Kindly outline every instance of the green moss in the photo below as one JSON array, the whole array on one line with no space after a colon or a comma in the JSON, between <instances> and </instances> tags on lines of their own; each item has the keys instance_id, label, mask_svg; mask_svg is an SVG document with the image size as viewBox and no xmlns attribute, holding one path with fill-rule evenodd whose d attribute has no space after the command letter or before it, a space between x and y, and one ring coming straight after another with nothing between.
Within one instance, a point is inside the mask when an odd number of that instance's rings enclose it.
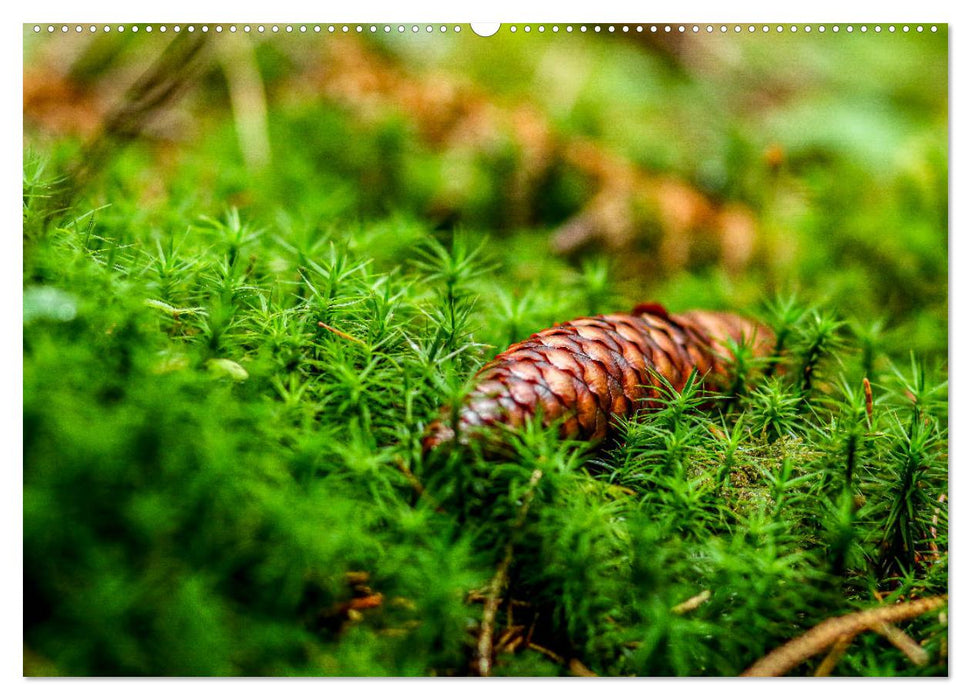
<instances>
[{"instance_id":1,"label":"green moss","mask_svg":"<svg viewBox=\"0 0 971 700\"><path fill-rule=\"evenodd\" d=\"M916 596L947 592L947 357L946 140L937 111L943 97L912 77L925 64L909 60L874 84L882 110L864 116L849 102L824 126L834 96L858 84L838 67L849 48L842 36L808 69L814 78L807 100L764 121L793 157L775 180L760 163L765 145L748 126L760 121L729 92L625 43L606 49L582 39L577 56L605 66L606 85L581 80L572 110L547 94L537 101L566 133L596 136L646 162L751 202L770 236L790 236L791 251L732 274L713 266L622 278L608 253L575 264L549 253L549 232L586 199L589 184L568 169L552 171L525 225L508 211L511 143L488 153L442 153L418 140L398 113L367 123L317 100L273 106L269 119L275 166L256 175L242 165L228 109L212 109L197 144L167 156L145 142L132 143L65 211L50 211L74 148L69 139L33 145L24 169L24 673L49 675L468 675L486 588L510 545L509 591L497 614L497 675L565 675L573 658L601 675L734 675L777 646L829 617L874 605L874 592ZM665 408L623 426L621 440L596 451L558 441L554 432L529 425L500 457L447 447L423 456L420 439L441 406L460 399L476 369L507 344L569 317L625 309L653 297L678 310L698 305L747 310L773 325L781 340L771 366L748 357L726 401L705 408L692 388L671 395ZM930 614L903 627L929 650L929 665L916 668L881 638L862 634L833 671L848 675L947 675L946 625ZM503 93L526 100L533 86L521 76L538 52L509 39ZM291 58L269 48L258 55L270 88L282 89ZM714 155L669 131L702 110L703 144L724 144ZM439 53L488 83L490 59ZM740 43L750 65L782 80L758 46ZM773 49L804 57L805 45L792 38ZM651 74L639 96L628 97L638 71ZM911 50L937 61L941 47L928 44ZM874 390L869 410L862 386L866 377ZM906 135L903 153L884 143ZM456 196L436 209L443 191Z\"/></svg>"}]
</instances>

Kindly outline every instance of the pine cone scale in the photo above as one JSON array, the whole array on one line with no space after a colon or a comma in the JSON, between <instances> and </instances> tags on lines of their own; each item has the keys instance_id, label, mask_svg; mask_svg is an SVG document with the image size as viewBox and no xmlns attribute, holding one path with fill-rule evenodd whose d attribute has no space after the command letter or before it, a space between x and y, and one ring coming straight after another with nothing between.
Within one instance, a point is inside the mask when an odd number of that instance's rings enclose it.
<instances>
[{"instance_id":1,"label":"pine cone scale","mask_svg":"<svg viewBox=\"0 0 971 700\"><path fill-rule=\"evenodd\" d=\"M601 410L598 402L588 387L577 379L570 377L574 384L576 399L573 405L575 406L575 414L585 434L592 434L596 428L596 419L597 415Z\"/></svg>"},{"instance_id":2,"label":"pine cone scale","mask_svg":"<svg viewBox=\"0 0 971 700\"><path fill-rule=\"evenodd\" d=\"M543 381L542 373L534 364L521 361L522 360L510 360L498 366L497 370L509 375L517 377L527 382L535 383Z\"/></svg>"},{"instance_id":3,"label":"pine cone scale","mask_svg":"<svg viewBox=\"0 0 971 700\"><path fill-rule=\"evenodd\" d=\"M667 324L654 324L644 323L645 330L644 334L665 356L670 366L667 372L661 371L662 375L668 377L683 370L684 367L693 365L692 359L684 346L684 337L677 333Z\"/></svg>"},{"instance_id":4,"label":"pine cone scale","mask_svg":"<svg viewBox=\"0 0 971 700\"><path fill-rule=\"evenodd\" d=\"M610 330L604 327L588 325L576 326L570 326L580 338L593 341L616 353L620 353L620 346L610 334ZM579 343L581 347L585 346L581 340Z\"/></svg>"},{"instance_id":5,"label":"pine cone scale","mask_svg":"<svg viewBox=\"0 0 971 700\"><path fill-rule=\"evenodd\" d=\"M578 351L572 353L560 347L550 345L546 345L546 349L544 353L547 357L547 361L561 371L565 372L574 377L582 377L583 371L580 363L585 356L582 352Z\"/></svg>"},{"instance_id":6,"label":"pine cone scale","mask_svg":"<svg viewBox=\"0 0 971 700\"><path fill-rule=\"evenodd\" d=\"M650 349L653 368L664 376L670 376L674 369L682 364L684 359L677 350L674 342L668 333L668 329L664 326L653 326L647 323L630 324L633 328L643 339L644 344Z\"/></svg>"},{"instance_id":7,"label":"pine cone scale","mask_svg":"<svg viewBox=\"0 0 971 700\"><path fill-rule=\"evenodd\" d=\"M613 395L623 392L620 386L607 372L605 367L597 360L587 356L588 360L583 363L582 367L583 371L582 380L598 399L601 411L607 414L612 413Z\"/></svg>"},{"instance_id":8,"label":"pine cone scale","mask_svg":"<svg viewBox=\"0 0 971 700\"><path fill-rule=\"evenodd\" d=\"M575 406L577 399L577 391L571 376L548 363L543 363L540 367L547 385L554 395L558 397L565 406Z\"/></svg>"},{"instance_id":9,"label":"pine cone scale","mask_svg":"<svg viewBox=\"0 0 971 700\"><path fill-rule=\"evenodd\" d=\"M517 404L525 409L536 405L540 398L536 390L537 385L534 381L526 380L527 381L508 382L509 391L511 397Z\"/></svg>"}]
</instances>

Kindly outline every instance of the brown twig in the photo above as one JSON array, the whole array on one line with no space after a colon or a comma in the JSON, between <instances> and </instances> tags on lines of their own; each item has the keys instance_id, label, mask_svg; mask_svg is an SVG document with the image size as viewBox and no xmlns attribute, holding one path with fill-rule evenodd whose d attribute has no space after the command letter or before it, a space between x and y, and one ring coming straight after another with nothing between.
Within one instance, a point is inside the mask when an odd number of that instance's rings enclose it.
<instances>
[{"instance_id":1,"label":"brown twig","mask_svg":"<svg viewBox=\"0 0 971 700\"><path fill-rule=\"evenodd\" d=\"M530 642L528 645L529 649L539 652L556 663L562 666L566 664L566 660L554 652L535 643Z\"/></svg>"},{"instance_id":2,"label":"brown twig","mask_svg":"<svg viewBox=\"0 0 971 700\"><path fill-rule=\"evenodd\" d=\"M539 614L534 612L533 618L528 631L526 634L525 640L527 645L531 643L537 622L539 619Z\"/></svg>"},{"instance_id":3,"label":"brown twig","mask_svg":"<svg viewBox=\"0 0 971 700\"><path fill-rule=\"evenodd\" d=\"M930 528L930 542L929 544L932 555L935 560L940 560L940 555L937 543L937 528L940 511L940 507L935 507L932 516ZM947 498L947 493L941 493L937 500L938 503L943 505Z\"/></svg>"},{"instance_id":4,"label":"brown twig","mask_svg":"<svg viewBox=\"0 0 971 700\"><path fill-rule=\"evenodd\" d=\"M518 647L525 642L523 632L525 628L521 625L517 625L509 627L503 632L495 646L498 652L503 653L513 653Z\"/></svg>"},{"instance_id":5,"label":"brown twig","mask_svg":"<svg viewBox=\"0 0 971 700\"><path fill-rule=\"evenodd\" d=\"M467 603L484 603L488 595L488 586L483 589L470 591L467 595L466 600ZM514 607L529 608L533 606L531 602L512 598L508 600Z\"/></svg>"},{"instance_id":6,"label":"brown twig","mask_svg":"<svg viewBox=\"0 0 971 700\"><path fill-rule=\"evenodd\" d=\"M81 156L67 174L67 185L52 208L51 214L65 210L77 198L78 194L102 169L119 148L141 137L148 123L170 104L183 95L193 84L207 63L204 49L207 44L207 35L196 33L179 35L171 41L157 59L129 89L121 103L106 115L100 132L84 146Z\"/></svg>"},{"instance_id":7,"label":"brown twig","mask_svg":"<svg viewBox=\"0 0 971 700\"><path fill-rule=\"evenodd\" d=\"M894 625L884 622L873 625L870 629L884 637L899 650L906 655L911 662L918 666L925 666L929 660L929 656L927 652L908 635L899 628Z\"/></svg>"},{"instance_id":8,"label":"brown twig","mask_svg":"<svg viewBox=\"0 0 971 700\"><path fill-rule=\"evenodd\" d=\"M908 620L940 607L946 603L947 595L915 600L889 606L875 608L829 619L812 628L808 632L776 649L755 663L741 675L746 676L779 676L787 672L802 662L830 647L840 638L848 635L853 636L882 623L887 624Z\"/></svg>"},{"instance_id":9,"label":"brown twig","mask_svg":"<svg viewBox=\"0 0 971 700\"><path fill-rule=\"evenodd\" d=\"M504 556L495 574L490 582L483 612L483 617L477 646L476 669L479 675L484 677L489 676L491 672L493 649L493 630L495 618L500 600L501 593L507 582L508 570L512 560L513 548L511 542L507 546Z\"/></svg>"},{"instance_id":10,"label":"brown twig","mask_svg":"<svg viewBox=\"0 0 971 700\"><path fill-rule=\"evenodd\" d=\"M829 676L850 645L855 635L848 635L840 636L830 649L828 653L814 673L814 677L825 677Z\"/></svg>"},{"instance_id":11,"label":"brown twig","mask_svg":"<svg viewBox=\"0 0 971 700\"><path fill-rule=\"evenodd\" d=\"M506 545L503 557L489 585L483 611L483 615L476 652L475 669L480 676L486 677L491 674L493 651L493 633L496 615L501 599L501 595L508 581L508 572L513 559L514 541L515 534L523 525L537 485L543 474L541 470L537 469L532 473L527 490L513 526L513 533ZM528 647L534 648L531 642Z\"/></svg>"},{"instance_id":12,"label":"brown twig","mask_svg":"<svg viewBox=\"0 0 971 700\"><path fill-rule=\"evenodd\" d=\"M569 669L570 675L578 677L598 677L598 675L591 670L578 659L572 657L569 662Z\"/></svg>"}]
</instances>

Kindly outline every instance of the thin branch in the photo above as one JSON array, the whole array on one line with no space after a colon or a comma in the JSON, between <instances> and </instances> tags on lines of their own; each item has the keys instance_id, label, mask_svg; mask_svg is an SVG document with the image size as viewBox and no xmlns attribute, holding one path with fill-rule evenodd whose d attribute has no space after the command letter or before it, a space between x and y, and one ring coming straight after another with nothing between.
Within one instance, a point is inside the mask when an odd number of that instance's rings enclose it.
<instances>
[{"instance_id":1,"label":"thin branch","mask_svg":"<svg viewBox=\"0 0 971 700\"><path fill-rule=\"evenodd\" d=\"M477 647L475 669L480 676L486 677L491 674L493 651L493 633L496 615L501 599L501 595L508 582L508 573L513 557L515 531L519 530L523 525L531 503L535 494L536 486L544 474L537 468L532 473L527 490L513 526L513 533L506 545L504 555L489 585L484 607ZM530 642L530 648L534 647Z\"/></svg>"},{"instance_id":2,"label":"thin branch","mask_svg":"<svg viewBox=\"0 0 971 700\"><path fill-rule=\"evenodd\" d=\"M871 626L872 630L884 637L899 650L906 655L911 662L918 666L925 666L929 661L929 656L927 652L908 635L899 628L900 627L884 622Z\"/></svg>"},{"instance_id":3,"label":"thin branch","mask_svg":"<svg viewBox=\"0 0 971 700\"><path fill-rule=\"evenodd\" d=\"M940 507L935 507L933 513L931 521L930 532L931 539L929 544L932 555L935 561L940 559L940 555L939 548L937 544L937 528L940 511ZM943 505L947 498L947 493L941 493L937 500L938 503Z\"/></svg>"},{"instance_id":4,"label":"thin branch","mask_svg":"<svg viewBox=\"0 0 971 700\"><path fill-rule=\"evenodd\" d=\"M875 608L829 619L814 627L801 636L772 651L745 671L741 676L781 676L802 662L830 647L842 637L849 635L854 636L877 625L906 621L943 606L947 600L947 595L910 601L890 606Z\"/></svg>"},{"instance_id":5,"label":"thin branch","mask_svg":"<svg viewBox=\"0 0 971 700\"><path fill-rule=\"evenodd\" d=\"M479 675L484 677L489 676L491 672L493 649L493 629L502 591L505 587L508 577L508 570L512 560L513 549L511 543L507 544L504 556L498 568L489 585L488 592L483 611L483 617L478 640L476 662L476 669Z\"/></svg>"},{"instance_id":6,"label":"thin branch","mask_svg":"<svg viewBox=\"0 0 971 700\"><path fill-rule=\"evenodd\" d=\"M826 677L830 675L838 662L842 657L854 638L854 635L844 635L837 639L824 659L814 673L814 677Z\"/></svg>"},{"instance_id":7,"label":"thin branch","mask_svg":"<svg viewBox=\"0 0 971 700\"><path fill-rule=\"evenodd\" d=\"M554 652L535 643L530 642L527 646L530 649L538 652L550 659L559 665L562 666L566 664L566 660Z\"/></svg>"},{"instance_id":8,"label":"thin branch","mask_svg":"<svg viewBox=\"0 0 971 700\"><path fill-rule=\"evenodd\" d=\"M598 675L583 664L579 659L571 658L569 662L569 669L570 675L578 677L598 677Z\"/></svg>"},{"instance_id":9,"label":"thin branch","mask_svg":"<svg viewBox=\"0 0 971 700\"><path fill-rule=\"evenodd\" d=\"M140 137L148 123L168 105L184 94L206 64L204 48L207 44L207 35L197 33L179 35L169 43L158 58L131 86L120 103L106 116L100 133L85 145L80 158L67 174L67 186L52 209L52 213L66 209L76 198L78 194L102 169L118 148Z\"/></svg>"}]
</instances>

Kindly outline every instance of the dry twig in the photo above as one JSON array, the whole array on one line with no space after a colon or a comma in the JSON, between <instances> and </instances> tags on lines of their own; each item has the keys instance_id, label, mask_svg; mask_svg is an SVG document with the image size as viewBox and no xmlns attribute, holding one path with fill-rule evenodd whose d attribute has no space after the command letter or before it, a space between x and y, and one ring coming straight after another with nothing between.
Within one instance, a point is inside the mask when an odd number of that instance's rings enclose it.
<instances>
[{"instance_id":1,"label":"dry twig","mask_svg":"<svg viewBox=\"0 0 971 700\"><path fill-rule=\"evenodd\" d=\"M103 168L106 162L123 146L141 137L148 123L190 88L207 64L206 56L207 34L181 34L173 39L157 59L126 93L122 102L106 115L100 132L84 146L81 157L67 174L68 182L51 213L67 209L80 192Z\"/></svg>"},{"instance_id":2,"label":"dry twig","mask_svg":"<svg viewBox=\"0 0 971 700\"><path fill-rule=\"evenodd\" d=\"M937 528L940 512L940 507L935 507L932 516L930 530L930 542L929 544L932 555L935 561L940 559L940 555L939 548L937 544ZM947 498L947 493L941 493L936 502L943 505Z\"/></svg>"},{"instance_id":3,"label":"dry twig","mask_svg":"<svg viewBox=\"0 0 971 700\"><path fill-rule=\"evenodd\" d=\"M906 655L911 662L918 666L925 666L929 660L929 656L927 652L908 635L899 628L894 625L885 622L873 625L870 629L884 637L899 650Z\"/></svg>"},{"instance_id":4,"label":"dry twig","mask_svg":"<svg viewBox=\"0 0 971 700\"><path fill-rule=\"evenodd\" d=\"M541 470L535 469L532 474L515 522L513 528L513 533L506 545L504 555L489 585L485 603L476 652L475 669L480 676L489 676L491 672L493 652L493 631L501 595L508 581L508 572L512 562L514 545L514 535L523 525L537 485L543 474ZM530 649L534 646L531 642Z\"/></svg>"},{"instance_id":5,"label":"dry twig","mask_svg":"<svg viewBox=\"0 0 971 700\"><path fill-rule=\"evenodd\" d=\"M947 600L947 595L915 600L889 606L875 608L829 619L812 628L808 632L776 649L755 663L741 675L746 676L781 676L802 662L830 647L842 637L853 636L879 625L906 621L943 606Z\"/></svg>"},{"instance_id":6,"label":"dry twig","mask_svg":"<svg viewBox=\"0 0 971 700\"><path fill-rule=\"evenodd\" d=\"M528 648L539 653L540 653L553 661L557 664L562 666L566 664L565 659L554 652L535 643L529 642Z\"/></svg>"},{"instance_id":7,"label":"dry twig","mask_svg":"<svg viewBox=\"0 0 971 700\"><path fill-rule=\"evenodd\" d=\"M848 648L854 638L854 635L845 635L838 638L831 648L829 652L814 673L814 677L825 677L829 676L836 665Z\"/></svg>"},{"instance_id":8,"label":"dry twig","mask_svg":"<svg viewBox=\"0 0 971 700\"><path fill-rule=\"evenodd\" d=\"M598 677L598 675L588 668L582 662L575 658L569 660L569 671L572 676L581 677Z\"/></svg>"}]
</instances>

